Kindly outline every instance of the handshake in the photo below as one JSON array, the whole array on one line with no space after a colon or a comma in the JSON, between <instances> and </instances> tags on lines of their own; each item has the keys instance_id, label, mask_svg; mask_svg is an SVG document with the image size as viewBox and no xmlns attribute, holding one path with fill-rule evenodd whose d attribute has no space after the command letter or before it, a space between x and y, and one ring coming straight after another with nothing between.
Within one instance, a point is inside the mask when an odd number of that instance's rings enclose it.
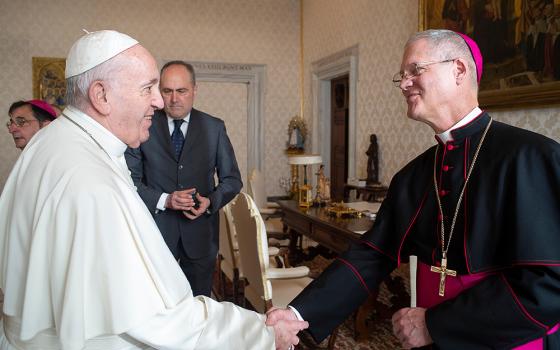
<instances>
[{"instance_id":1,"label":"handshake","mask_svg":"<svg viewBox=\"0 0 560 350\"><path fill-rule=\"evenodd\" d=\"M276 350L292 350L299 342L297 335L298 332L305 329L309 326L308 322L299 320L294 312L288 308L284 309L276 308L271 308L267 313L266 325L274 328Z\"/></svg>"},{"instance_id":2,"label":"handshake","mask_svg":"<svg viewBox=\"0 0 560 350\"><path fill-rule=\"evenodd\" d=\"M415 308L402 308L392 316L393 332L400 342L404 349L408 349L426 346L433 343L432 339L427 328L425 318L426 308L413 307ZM288 308L284 309L276 308L272 308L267 313L266 325L274 327L275 335L276 350L290 350L300 342L297 333L301 330L308 328L308 322L304 321L299 321L294 311Z\"/></svg>"}]
</instances>

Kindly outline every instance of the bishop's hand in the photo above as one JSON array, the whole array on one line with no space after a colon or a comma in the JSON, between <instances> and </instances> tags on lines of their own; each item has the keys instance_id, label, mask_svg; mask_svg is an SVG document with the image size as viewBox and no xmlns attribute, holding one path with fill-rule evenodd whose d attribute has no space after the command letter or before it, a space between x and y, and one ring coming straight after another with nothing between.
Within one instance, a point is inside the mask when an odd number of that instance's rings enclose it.
<instances>
[{"instance_id":1,"label":"bishop's hand","mask_svg":"<svg viewBox=\"0 0 560 350\"><path fill-rule=\"evenodd\" d=\"M408 349L425 346L434 343L428 331L425 320L425 316L426 308L403 308L396 312L392 317L393 331L394 334L398 339L404 349Z\"/></svg>"}]
</instances>

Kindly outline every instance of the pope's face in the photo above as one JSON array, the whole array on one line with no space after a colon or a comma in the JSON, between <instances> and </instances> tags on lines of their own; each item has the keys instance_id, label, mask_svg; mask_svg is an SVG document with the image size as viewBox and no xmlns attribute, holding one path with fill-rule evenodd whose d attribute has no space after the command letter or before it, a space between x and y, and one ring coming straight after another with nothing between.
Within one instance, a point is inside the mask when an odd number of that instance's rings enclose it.
<instances>
[{"instance_id":1,"label":"pope's face","mask_svg":"<svg viewBox=\"0 0 560 350\"><path fill-rule=\"evenodd\" d=\"M434 125L438 118L441 118L448 105L453 102L453 95L455 80L453 74L453 61L426 65L424 69L420 69L421 74L402 80L400 86L407 103L407 114L409 118L424 122L430 125ZM427 63L432 63L441 61L445 59L437 55L425 39L421 39L412 43L406 47L401 66L401 72L409 73L413 71L414 63L421 67Z\"/></svg>"},{"instance_id":2,"label":"pope's face","mask_svg":"<svg viewBox=\"0 0 560 350\"><path fill-rule=\"evenodd\" d=\"M160 89L164 102L164 109L168 116L174 119L182 119L191 111L196 93L196 87L193 83L191 74L183 65L171 65L162 72Z\"/></svg>"},{"instance_id":3,"label":"pope's face","mask_svg":"<svg viewBox=\"0 0 560 350\"><path fill-rule=\"evenodd\" d=\"M163 102L158 88L159 74L155 60L149 52L139 44L122 53L125 64L108 87L107 99L110 103L111 109L107 120L109 130L123 142L134 149L149 138L149 130L154 110L163 108Z\"/></svg>"},{"instance_id":4,"label":"pope's face","mask_svg":"<svg viewBox=\"0 0 560 350\"><path fill-rule=\"evenodd\" d=\"M35 133L39 131L42 126L40 122L34 117L31 105L25 105L13 110L10 116L10 120L12 121L8 127L8 130L12 136L16 147L23 150L27 144L35 134ZM14 121L17 120L24 125L18 126Z\"/></svg>"}]
</instances>

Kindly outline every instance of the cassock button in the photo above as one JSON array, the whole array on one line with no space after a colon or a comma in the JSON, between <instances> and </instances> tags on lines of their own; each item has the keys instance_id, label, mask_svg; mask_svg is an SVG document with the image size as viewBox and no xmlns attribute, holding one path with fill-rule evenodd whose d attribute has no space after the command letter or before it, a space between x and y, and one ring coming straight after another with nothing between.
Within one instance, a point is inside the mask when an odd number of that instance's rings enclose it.
<instances>
[{"instance_id":1,"label":"cassock button","mask_svg":"<svg viewBox=\"0 0 560 350\"><path fill-rule=\"evenodd\" d=\"M440 197L442 197L448 194L448 191L444 190L440 190L439 193Z\"/></svg>"},{"instance_id":2,"label":"cassock button","mask_svg":"<svg viewBox=\"0 0 560 350\"><path fill-rule=\"evenodd\" d=\"M447 146L447 150L451 151L452 150L456 147L452 144L448 144Z\"/></svg>"},{"instance_id":3,"label":"cassock button","mask_svg":"<svg viewBox=\"0 0 560 350\"><path fill-rule=\"evenodd\" d=\"M442 168L443 171L445 172L449 171L450 167L448 165L444 165Z\"/></svg>"}]
</instances>

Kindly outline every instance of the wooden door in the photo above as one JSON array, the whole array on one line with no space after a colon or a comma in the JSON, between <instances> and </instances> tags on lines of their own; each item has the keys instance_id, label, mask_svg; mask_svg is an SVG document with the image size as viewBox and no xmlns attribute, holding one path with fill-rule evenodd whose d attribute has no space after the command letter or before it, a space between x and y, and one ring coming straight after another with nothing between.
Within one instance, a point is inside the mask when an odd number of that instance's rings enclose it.
<instances>
[{"instance_id":1,"label":"wooden door","mask_svg":"<svg viewBox=\"0 0 560 350\"><path fill-rule=\"evenodd\" d=\"M331 179L331 198L337 201L342 201L344 194L344 185L347 181L348 171L348 109L349 93L348 89L349 83L349 77L346 75L332 80L331 81L331 171L330 175Z\"/></svg>"}]
</instances>

